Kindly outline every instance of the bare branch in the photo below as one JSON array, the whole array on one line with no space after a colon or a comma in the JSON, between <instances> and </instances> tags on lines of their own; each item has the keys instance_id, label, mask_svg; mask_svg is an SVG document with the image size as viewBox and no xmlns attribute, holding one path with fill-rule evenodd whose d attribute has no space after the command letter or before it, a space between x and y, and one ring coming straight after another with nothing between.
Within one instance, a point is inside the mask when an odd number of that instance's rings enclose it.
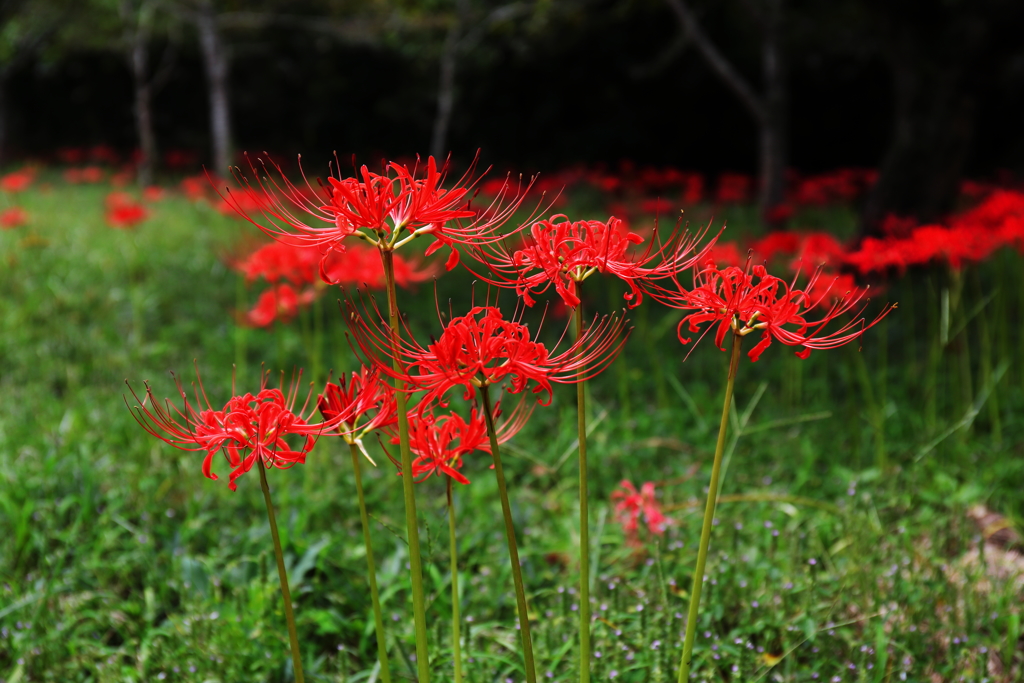
<instances>
[{"instance_id":1,"label":"bare branch","mask_svg":"<svg viewBox=\"0 0 1024 683\"><path fill-rule=\"evenodd\" d=\"M687 32L685 30L676 35L672 42L667 45L658 55L648 62L631 68L627 72L631 79L639 80L652 77L662 72L677 57L684 52L689 43Z\"/></svg>"},{"instance_id":2,"label":"bare branch","mask_svg":"<svg viewBox=\"0 0 1024 683\"><path fill-rule=\"evenodd\" d=\"M765 104L750 85L716 47L705 32L685 0L666 0L682 24L683 29L711 68L734 93L747 108L757 121L763 122L767 115Z\"/></svg>"}]
</instances>

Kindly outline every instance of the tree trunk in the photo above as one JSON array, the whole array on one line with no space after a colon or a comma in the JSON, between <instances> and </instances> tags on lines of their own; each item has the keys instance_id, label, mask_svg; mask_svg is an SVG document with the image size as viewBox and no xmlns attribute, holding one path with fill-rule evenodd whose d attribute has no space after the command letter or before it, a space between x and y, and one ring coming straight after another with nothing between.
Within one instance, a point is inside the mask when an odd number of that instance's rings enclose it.
<instances>
[{"instance_id":1,"label":"tree trunk","mask_svg":"<svg viewBox=\"0 0 1024 683\"><path fill-rule=\"evenodd\" d=\"M440 61L440 74L438 90L438 106L434 124L430 147L430 154L439 160L445 157L447 152L447 138L454 103L455 89L455 77L457 58L461 29L461 19L458 11L455 17L446 37Z\"/></svg>"},{"instance_id":2,"label":"tree trunk","mask_svg":"<svg viewBox=\"0 0 1024 683\"><path fill-rule=\"evenodd\" d=\"M232 141L228 86L229 61L223 39L217 26L217 19L211 3L207 1L202 3L196 18L207 79L210 114L210 124L215 174L229 173L232 160Z\"/></svg>"},{"instance_id":3,"label":"tree trunk","mask_svg":"<svg viewBox=\"0 0 1024 683\"><path fill-rule=\"evenodd\" d=\"M137 172L137 183L144 187L152 184L157 160L157 146L152 113L152 86L148 72L148 31L141 20L134 33L130 51L131 62L135 91L134 111L141 155L139 161Z\"/></svg>"},{"instance_id":4,"label":"tree trunk","mask_svg":"<svg viewBox=\"0 0 1024 683\"><path fill-rule=\"evenodd\" d=\"M0 69L0 167L7 163L8 157L7 141L9 122L8 85L9 77L9 69L5 67Z\"/></svg>"},{"instance_id":5,"label":"tree trunk","mask_svg":"<svg viewBox=\"0 0 1024 683\"><path fill-rule=\"evenodd\" d=\"M761 116L756 118L759 126L759 173L760 181L759 204L763 217L772 209L785 201L785 175L788 153L787 116L785 78L779 39L782 10L780 0L769 0L766 7L763 25L762 60L764 83L764 95L762 99Z\"/></svg>"},{"instance_id":6,"label":"tree trunk","mask_svg":"<svg viewBox=\"0 0 1024 683\"><path fill-rule=\"evenodd\" d=\"M768 217L770 209L783 202L785 197L785 172L788 154L787 115L784 69L780 39L782 19L782 0L767 0L761 14L762 44L763 94L757 93L720 51L703 29L686 0L667 0L685 32L709 67L736 96L754 120L759 132L758 168L759 176L759 204L763 217Z\"/></svg>"},{"instance_id":7,"label":"tree trunk","mask_svg":"<svg viewBox=\"0 0 1024 683\"><path fill-rule=\"evenodd\" d=\"M894 90L896 94L892 140L882 163L878 180L869 194L862 217L862 234L880 234L882 221L890 214L926 222L938 219L951 210L958 195L960 179L973 136L974 100L965 87L963 71L955 68L928 69L904 54L893 61Z\"/></svg>"}]
</instances>

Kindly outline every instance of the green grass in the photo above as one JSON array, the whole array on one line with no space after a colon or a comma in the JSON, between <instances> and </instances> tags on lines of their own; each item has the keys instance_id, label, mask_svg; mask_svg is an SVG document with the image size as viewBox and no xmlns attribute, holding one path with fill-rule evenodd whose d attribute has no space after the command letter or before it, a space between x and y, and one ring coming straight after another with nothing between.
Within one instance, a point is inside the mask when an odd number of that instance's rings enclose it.
<instances>
[{"instance_id":1,"label":"green grass","mask_svg":"<svg viewBox=\"0 0 1024 683\"><path fill-rule=\"evenodd\" d=\"M224 264L225 254L256 229L181 198L167 198L135 232L113 231L102 222L103 187L57 185L18 196L34 222L0 234L0 675L2 681L290 681L287 637L262 500L255 473L241 478L237 493L201 476L199 455L179 452L144 434L124 405L125 381L151 380L158 395L174 395L170 369L189 382L194 359L214 402L227 398L232 364L239 362L239 387L256 382L260 364L285 369L313 364L309 318L272 331L237 329L238 279ZM1005 252L954 281L938 268L890 283L878 299L900 301L900 308L856 345L799 360L777 343L754 365L744 360L737 383L735 422L710 560L695 661L698 680L993 681L988 659L997 653L1008 681L1022 675L1020 582L994 577L1003 555L976 553L981 530L966 513L980 503L1015 520L1024 515L1024 390L1021 256ZM646 305L631 313L637 328L620 360L592 386L591 482L595 573L594 680L673 681L727 360L706 338L686 362L674 334L678 313ZM357 509L346 446L323 438L304 467L271 473L309 681L369 681L376 656ZM544 680L571 681L575 670L575 412L572 388L557 395L508 446L507 468L534 622L539 671ZM512 593L495 487L485 456L465 466L471 485L457 488L467 681L522 681ZM372 449L380 467L365 474L393 671L408 678L415 669L400 480L378 447ZM431 480L418 488L435 680L450 672L447 531L443 484ZM676 525L640 550L627 546L609 508L609 496L622 479L657 482ZM353 364L333 298L321 300L327 323L318 380ZM427 337L434 325L433 286L402 295L414 329ZM439 297L464 306L469 276L458 270L438 280ZM589 311L621 307L620 291L589 281ZM850 228L850 213L839 209L806 216L818 227ZM952 294L949 344L937 348L943 287ZM743 211L736 211L728 236L744 233ZM880 452L893 469L877 469Z\"/></svg>"}]
</instances>

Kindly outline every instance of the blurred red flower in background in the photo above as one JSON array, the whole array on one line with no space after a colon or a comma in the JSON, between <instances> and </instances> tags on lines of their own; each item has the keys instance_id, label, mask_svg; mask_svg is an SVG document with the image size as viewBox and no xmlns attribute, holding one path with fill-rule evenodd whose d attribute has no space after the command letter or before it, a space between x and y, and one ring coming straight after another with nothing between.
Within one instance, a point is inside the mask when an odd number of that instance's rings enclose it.
<instances>
[{"instance_id":1,"label":"blurred red flower in background","mask_svg":"<svg viewBox=\"0 0 1024 683\"><path fill-rule=\"evenodd\" d=\"M28 214L23 208L15 206L7 209L0 213L0 228L7 229L12 229L24 225L28 220Z\"/></svg>"},{"instance_id":2,"label":"blurred red flower in background","mask_svg":"<svg viewBox=\"0 0 1024 683\"><path fill-rule=\"evenodd\" d=\"M730 173L724 173L719 176L716 190L715 201L718 203L742 203L748 201L750 195L752 184L752 180L750 176L744 174Z\"/></svg>"},{"instance_id":3,"label":"blurred red flower in background","mask_svg":"<svg viewBox=\"0 0 1024 683\"><path fill-rule=\"evenodd\" d=\"M119 229L131 229L148 218L148 212L146 208L136 202L128 193L118 192L111 192L106 199L107 212L105 218L111 227Z\"/></svg>"},{"instance_id":4,"label":"blurred red flower in background","mask_svg":"<svg viewBox=\"0 0 1024 683\"><path fill-rule=\"evenodd\" d=\"M630 481L624 479L611 495L614 506L615 519L622 527L628 543L633 546L640 545L639 534L639 522L643 520L649 533L655 535L662 535L666 529L673 521L662 513L661 507L657 500L655 485L651 482L644 483L639 492Z\"/></svg>"},{"instance_id":5,"label":"blurred red flower in background","mask_svg":"<svg viewBox=\"0 0 1024 683\"><path fill-rule=\"evenodd\" d=\"M31 168L24 168L10 173L9 173L0 178L0 190L12 193L20 192L26 190L31 184L35 177L35 169Z\"/></svg>"},{"instance_id":6,"label":"blurred red flower in background","mask_svg":"<svg viewBox=\"0 0 1024 683\"><path fill-rule=\"evenodd\" d=\"M300 293L288 284L282 284L271 288L261 293L254 307L246 313L244 320L246 324L255 327L266 327L277 321L286 323L297 315L301 306L305 306L315 300L317 294L311 289L304 290Z\"/></svg>"}]
</instances>

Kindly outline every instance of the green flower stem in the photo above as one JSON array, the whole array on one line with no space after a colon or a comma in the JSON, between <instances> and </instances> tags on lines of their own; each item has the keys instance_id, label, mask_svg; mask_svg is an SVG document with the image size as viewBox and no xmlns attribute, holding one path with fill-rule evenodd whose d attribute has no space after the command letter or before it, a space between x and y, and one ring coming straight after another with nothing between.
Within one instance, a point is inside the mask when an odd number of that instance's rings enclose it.
<instances>
[{"instance_id":1,"label":"green flower stem","mask_svg":"<svg viewBox=\"0 0 1024 683\"><path fill-rule=\"evenodd\" d=\"M684 646L679 672L678 683L686 683L689 679L701 592L714 515L719 489L719 478L724 453L729 413L741 350L741 338L734 334L721 420L714 458L698 551L697 563L694 572L686 626Z\"/></svg>"},{"instance_id":2,"label":"green flower stem","mask_svg":"<svg viewBox=\"0 0 1024 683\"><path fill-rule=\"evenodd\" d=\"M514 528L503 470L500 457L498 439L496 434L493 413L489 396L489 387L485 385L481 391L495 473L502 507L515 589L526 673L527 683L536 683L535 667L528 611Z\"/></svg>"},{"instance_id":3,"label":"green flower stem","mask_svg":"<svg viewBox=\"0 0 1024 683\"><path fill-rule=\"evenodd\" d=\"M240 321L236 321L234 326L235 366L237 372L242 376L246 376L247 336L248 330ZM238 277L236 287L236 310L242 312L248 310L247 297L247 289L244 277Z\"/></svg>"},{"instance_id":4,"label":"green flower stem","mask_svg":"<svg viewBox=\"0 0 1024 683\"><path fill-rule=\"evenodd\" d=\"M262 456L257 458L259 468L262 491L264 496L272 538L284 603L284 608L288 631L296 683L304 683L304 679L300 652L290 592L276 520L266 475L265 465Z\"/></svg>"},{"instance_id":5,"label":"green flower stem","mask_svg":"<svg viewBox=\"0 0 1024 683\"><path fill-rule=\"evenodd\" d=\"M580 559L580 605L579 622L580 644L580 683L589 683L591 651L590 636L591 609L590 600L590 556L587 453L585 383L579 381L577 388L578 433L579 453L579 501L580 535L579 555ZM583 333L583 315L582 302L575 307L575 323L576 341L580 339Z\"/></svg>"},{"instance_id":6,"label":"green flower stem","mask_svg":"<svg viewBox=\"0 0 1024 683\"><path fill-rule=\"evenodd\" d=\"M407 409L407 397L399 379L395 383L401 466L410 562L417 661L417 679L419 683L429 683L429 657L427 649L427 635L425 601L414 489ZM392 346L393 366L397 372L401 370L400 363L399 320L396 295L393 251L382 249L381 254L387 286L389 321Z\"/></svg>"},{"instance_id":7,"label":"green flower stem","mask_svg":"<svg viewBox=\"0 0 1024 683\"><path fill-rule=\"evenodd\" d=\"M384 627L378 589L376 579L375 565L372 547L369 521L362 483L360 460L361 456L358 446L354 443L349 443L354 473L367 560L368 578L374 614L378 655L378 659L380 663L380 680L384 683L391 683L387 653Z\"/></svg>"},{"instance_id":8,"label":"green flower stem","mask_svg":"<svg viewBox=\"0 0 1024 683\"><path fill-rule=\"evenodd\" d=\"M446 477L449 526L451 583L452 591L452 647L454 663L454 683L462 683L461 645L460 638L460 604L458 582L458 564L454 502L452 492L452 481L451 477Z\"/></svg>"}]
</instances>

